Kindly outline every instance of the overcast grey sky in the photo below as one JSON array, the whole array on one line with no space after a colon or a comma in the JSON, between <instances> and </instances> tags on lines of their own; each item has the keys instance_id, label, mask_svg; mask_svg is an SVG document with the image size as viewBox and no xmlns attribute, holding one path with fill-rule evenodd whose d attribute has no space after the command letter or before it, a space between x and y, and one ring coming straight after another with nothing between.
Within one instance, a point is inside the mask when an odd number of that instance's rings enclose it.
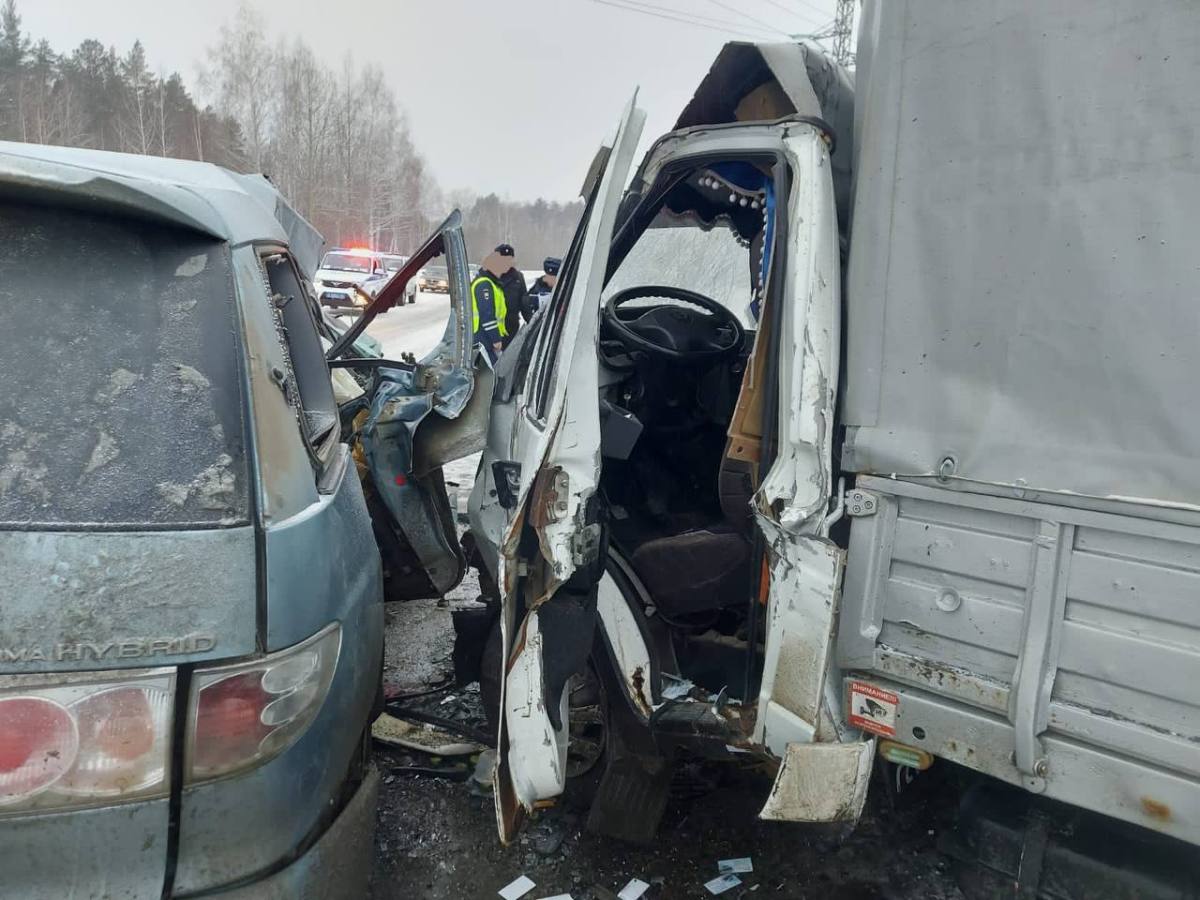
<instances>
[{"instance_id":1,"label":"overcast grey sky","mask_svg":"<svg viewBox=\"0 0 1200 900\"><path fill-rule=\"evenodd\" d=\"M276 37L299 35L337 69L348 50L361 62L379 63L408 114L414 138L443 188L495 192L513 199L570 199L575 195L595 148L609 131L634 88L640 86L639 104L649 115L644 138L668 130L724 41L749 37L781 40L785 34L813 32L833 21L834 0L632 0L411 0L246 0L263 14ZM25 28L37 38L46 37L59 52L75 48L84 38L95 38L122 51L141 38L153 67L180 71L195 89L197 69L223 21L231 21L240 0L17 0ZM616 7L671 8L679 16L713 27L701 27ZM736 30L719 22L739 22Z\"/></svg>"}]
</instances>

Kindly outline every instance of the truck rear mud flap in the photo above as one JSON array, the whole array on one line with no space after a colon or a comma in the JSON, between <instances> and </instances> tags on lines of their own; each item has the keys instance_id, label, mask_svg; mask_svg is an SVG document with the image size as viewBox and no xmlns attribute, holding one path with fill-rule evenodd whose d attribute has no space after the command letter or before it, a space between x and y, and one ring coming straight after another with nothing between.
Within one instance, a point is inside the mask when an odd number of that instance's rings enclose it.
<instances>
[{"instance_id":1,"label":"truck rear mud flap","mask_svg":"<svg viewBox=\"0 0 1200 900\"><path fill-rule=\"evenodd\" d=\"M820 823L856 823L863 810L871 777L876 742L869 740L860 742L838 743L789 743L775 781L759 817L765 820Z\"/></svg>"}]
</instances>

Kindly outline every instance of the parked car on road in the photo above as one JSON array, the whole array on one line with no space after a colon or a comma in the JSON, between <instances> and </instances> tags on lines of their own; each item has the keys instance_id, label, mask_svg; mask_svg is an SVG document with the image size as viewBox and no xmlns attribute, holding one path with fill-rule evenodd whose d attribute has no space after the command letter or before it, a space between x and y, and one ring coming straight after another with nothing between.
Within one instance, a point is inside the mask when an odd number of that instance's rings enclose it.
<instances>
[{"instance_id":1,"label":"parked car on road","mask_svg":"<svg viewBox=\"0 0 1200 900\"><path fill-rule=\"evenodd\" d=\"M393 254L382 254L384 266L389 278L401 270L404 265L410 258L406 256ZM415 303L419 292L419 276L413 278L409 281L405 292L396 305L400 306Z\"/></svg>"},{"instance_id":2,"label":"parked car on road","mask_svg":"<svg viewBox=\"0 0 1200 900\"><path fill-rule=\"evenodd\" d=\"M262 176L240 175L203 163L22 144L0 144L0 330L4 343L0 400L0 860L4 897L362 897L370 868L378 777L369 764L368 726L380 701L383 628L381 561L364 492L347 444L322 346L340 343L362 361L350 386L369 383L375 348L328 326L307 284L321 240Z\"/></svg>"},{"instance_id":3,"label":"parked car on road","mask_svg":"<svg viewBox=\"0 0 1200 900\"><path fill-rule=\"evenodd\" d=\"M312 282L320 303L338 315L357 316L387 281L390 275L384 255L365 248L335 248L325 254Z\"/></svg>"},{"instance_id":4,"label":"parked car on road","mask_svg":"<svg viewBox=\"0 0 1200 900\"><path fill-rule=\"evenodd\" d=\"M449 280L446 266L427 266L424 271L421 282L421 289L431 292L448 293L449 289Z\"/></svg>"}]
</instances>

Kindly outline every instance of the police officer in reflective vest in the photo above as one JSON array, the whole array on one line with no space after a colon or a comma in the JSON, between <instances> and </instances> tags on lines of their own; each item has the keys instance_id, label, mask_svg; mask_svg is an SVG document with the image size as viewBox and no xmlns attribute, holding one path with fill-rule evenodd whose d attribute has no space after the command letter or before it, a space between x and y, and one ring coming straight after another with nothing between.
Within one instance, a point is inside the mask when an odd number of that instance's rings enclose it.
<instances>
[{"instance_id":1,"label":"police officer in reflective vest","mask_svg":"<svg viewBox=\"0 0 1200 900\"><path fill-rule=\"evenodd\" d=\"M500 278L513 268L515 252L509 244L501 244L483 262L477 276L471 283L471 293L474 341L481 346L491 362L495 363L508 337L507 318L508 312L505 293Z\"/></svg>"}]
</instances>

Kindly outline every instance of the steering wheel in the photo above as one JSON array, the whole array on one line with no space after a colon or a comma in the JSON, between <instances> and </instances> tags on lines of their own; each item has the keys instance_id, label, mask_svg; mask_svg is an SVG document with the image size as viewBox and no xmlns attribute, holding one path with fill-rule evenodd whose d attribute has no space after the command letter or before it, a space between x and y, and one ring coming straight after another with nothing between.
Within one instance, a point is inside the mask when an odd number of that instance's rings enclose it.
<instances>
[{"instance_id":1,"label":"steering wheel","mask_svg":"<svg viewBox=\"0 0 1200 900\"><path fill-rule=\"evenodd\" d=\"M628 288L617 292L607 302L602 312L603 322L609 334L628 351L637 351L678 364L710 363L738 353L744 343L744 329L733 313L715 300L693 291L671 286L646 285ZM636 300L650 298L674 301L646 307L642 310L622 309L624 305Z\"/></svg>"}]
</instances>

